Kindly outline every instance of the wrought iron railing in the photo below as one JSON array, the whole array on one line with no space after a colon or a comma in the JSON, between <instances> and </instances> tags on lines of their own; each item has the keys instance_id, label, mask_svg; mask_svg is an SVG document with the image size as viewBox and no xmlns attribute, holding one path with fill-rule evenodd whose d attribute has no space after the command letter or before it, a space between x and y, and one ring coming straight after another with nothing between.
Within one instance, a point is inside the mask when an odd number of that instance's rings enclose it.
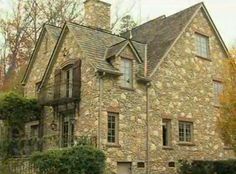
<instances>
[{"instance_id":1,"label":"wrought iron railing","mask_svg":"<svg viewBox=\"0 0 236 174\"><path fill-rule=\"evenodd\" d=\"M45 105L56 105L70 102L77 101L79 100L80 94L80 83L69 83L61 81L60 84L49 83L41 88L39 93L38 96L38 100L40 104Z\"/></svg>"}]
</instances>

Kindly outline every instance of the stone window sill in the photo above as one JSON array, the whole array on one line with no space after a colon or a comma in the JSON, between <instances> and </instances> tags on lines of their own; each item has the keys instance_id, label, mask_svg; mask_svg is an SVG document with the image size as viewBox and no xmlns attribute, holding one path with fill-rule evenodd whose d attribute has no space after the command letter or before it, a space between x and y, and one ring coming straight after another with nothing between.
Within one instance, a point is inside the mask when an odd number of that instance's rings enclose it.
<instances>
[{"instance_id":1,"label":"stone window sill","mask_svg":"<svg viewBox=\"0 0 236 174\"><path fill-rule=\"evenodd\" d=\"M233 147L228 146L224 146L223 149L226 150L233 150Z\"/></svg>"},{"instance_id":2,"label":"stone window sill","mask_svg":"<svg viewBox=\"0 0 236 174\"><path fill-rule=\"evenodd\" d=\"M135 89L134 88L124 87L120 86L120 89L131 91L135 91Z\"/></svg>"},{"instance_id":3,"label":"stone window sill","mask_svg":"<svg viewBox=\"0 0 236 174\"><path fill-rule=\"evenodd\" d=\"M197 55L195 56L201 59L206 60L211 62L212 60L210 58L199 56L201 55Z\"/></svg>"},{"instance_id":4,"label":"stone window sill","mask_svg":"<svg viewBox=\"0 0 236 174\"><path fill-rule=\"evenodd\" d=\"M197 146L192 142L178 142L177 144L181 146Z\"/></svg>"},{"instance_id":5,"label":"stone window sill","mask_svg":"<svg viewBox=\"0 0 236 174\"><path fill-rule=\"evenodd\" d=\"M217 104L213 104L214 107L219 109L221 106L222 105Z\"/></svg>"},{"instance_id":6,"label":"stone window sill","mask_svg":"<svg viewBox=\"0 0 236 174\"><path fill-rule=\"evenodd\" d=\"M107 142L106 147L115 148L120 148L122 146L120 144L114 143L108 143Z\"/></svg>"},{"instance_id":7,"label":"stone window sill","mask_svg":"<svg viewBox=\"0 0 236 174\"><path fill-rule=\"evenodd\" d=\"M174 150L172 146L162 146L162 149L165 150Z\"/></svg>"}]
</instances>

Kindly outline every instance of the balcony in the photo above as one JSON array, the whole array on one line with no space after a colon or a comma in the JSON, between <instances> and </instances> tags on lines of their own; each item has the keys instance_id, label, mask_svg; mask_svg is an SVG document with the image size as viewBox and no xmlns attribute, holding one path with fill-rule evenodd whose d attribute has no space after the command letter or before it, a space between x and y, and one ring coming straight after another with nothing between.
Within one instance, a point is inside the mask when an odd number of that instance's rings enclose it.
<instances>
[{"instance_id":1,"label":"balcony","mask_svg":"<svg viewBox=\"0 0 236 174\"><path fill-rule=\"evenodd\" d=\"M65 82L61 82L58 84L52 83L42 87L40 91L38 96L39 104L46 106L50 106L61 105L68 103L74 102L78 102L80 98L80 82L76 83L74 82L68 83L68 81L63 81Z\"/></svg>"}]
</instances>

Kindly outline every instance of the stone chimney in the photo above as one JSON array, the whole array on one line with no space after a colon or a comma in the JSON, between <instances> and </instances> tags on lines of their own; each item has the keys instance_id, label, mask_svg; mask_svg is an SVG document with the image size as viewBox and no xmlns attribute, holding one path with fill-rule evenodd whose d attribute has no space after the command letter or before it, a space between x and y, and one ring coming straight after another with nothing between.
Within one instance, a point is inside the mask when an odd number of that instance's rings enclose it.
<instances>
[{"instance_id":1,"label":"stone chimney","mask_svg":"<svg viewBox=\"0 0 236 174\"><path fill-rule=\"evenodd\" d=\"M111 19L111 12L110 10L111 4L98 0L86 0L84 3L85 14L84 19L84 25L96 28L107 30L111 31L110 17Z\"/></svg>"}]
</instances>

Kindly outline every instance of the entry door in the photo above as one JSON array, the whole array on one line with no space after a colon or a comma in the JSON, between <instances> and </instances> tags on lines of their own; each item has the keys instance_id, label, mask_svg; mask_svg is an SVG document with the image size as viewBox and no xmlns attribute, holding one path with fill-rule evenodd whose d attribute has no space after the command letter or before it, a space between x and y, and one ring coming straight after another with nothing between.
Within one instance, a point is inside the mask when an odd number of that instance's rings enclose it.
<instances>
[{"instance_id":1,"label":"entry door","mask_svg":"<svg viewBox=\"0 0 236 174\"><path fill-rule=\"evenodd\" d=\"M116 174L131 174L131 162L118 162L117 165L118 169L118 173Z\"/></svg>"}]
</instances>

